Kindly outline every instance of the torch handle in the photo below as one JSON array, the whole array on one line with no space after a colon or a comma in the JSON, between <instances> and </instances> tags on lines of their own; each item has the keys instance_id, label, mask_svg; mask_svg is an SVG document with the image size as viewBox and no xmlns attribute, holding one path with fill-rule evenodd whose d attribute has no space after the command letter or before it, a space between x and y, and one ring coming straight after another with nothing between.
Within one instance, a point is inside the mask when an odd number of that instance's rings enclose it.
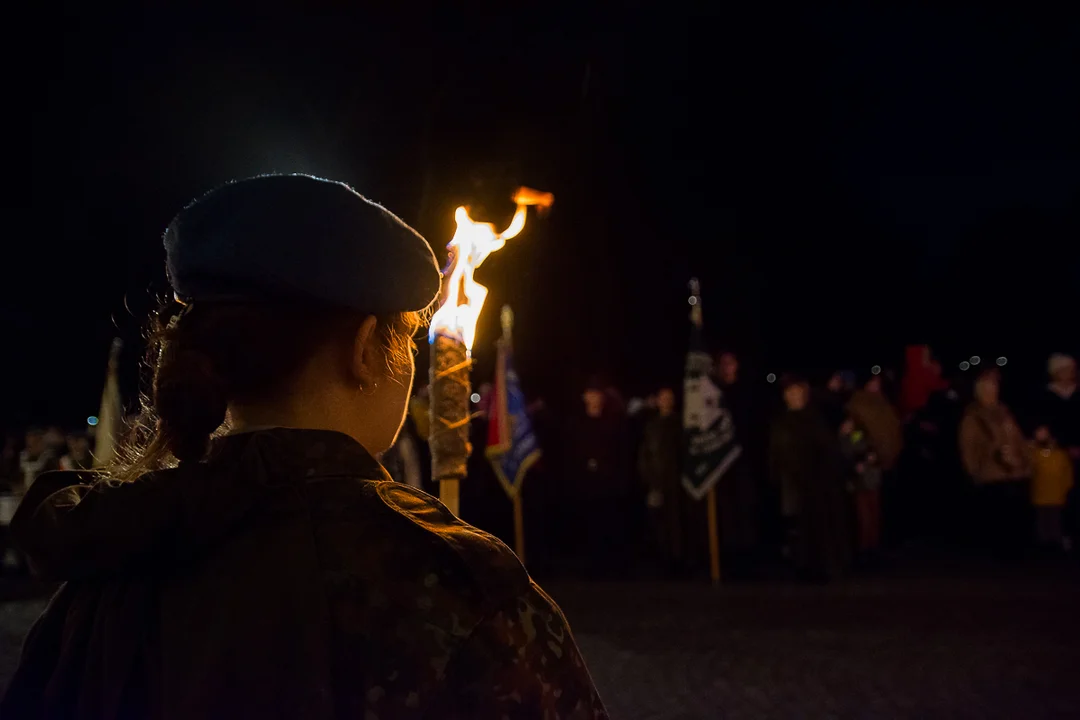
<instances>
[{"instance_id":1,"label":"torch handle","mask_svg":"<svg viewBox=\"0 0 1080 720\"><path fill-rule=\"evenodd\" d=\"M429 442L432 458L432 479L440 484L440 496L453 514L458 515L459 482L467 475L467 462L472 449L469 441L470 419L469 397L471 390L469 375L471 364L465 345L458 339L437 332L431 345L430 374L430 419Z\"/></svg>"}]
</instances>

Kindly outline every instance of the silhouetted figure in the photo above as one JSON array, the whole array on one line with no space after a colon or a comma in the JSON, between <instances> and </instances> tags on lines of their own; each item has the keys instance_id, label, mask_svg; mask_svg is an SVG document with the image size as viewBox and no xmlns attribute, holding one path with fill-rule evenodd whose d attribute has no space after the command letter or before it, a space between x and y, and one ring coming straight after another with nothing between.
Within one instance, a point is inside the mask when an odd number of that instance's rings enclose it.
<instances>
[{"instance_id":1,"label":"silhouetted figure","mask_svg":"<svg viewBox=\"0 0 1080 720\"><path fill-rule=\"evenodd\" d=\"M847 405L848 416L867 433L869 443L874 447L883 475L881 498L884 531L892 542L906 539L909 533L908 522L916 510L910 488L903 487L906 480L895 472L903 449L903 426L896 410L883 391L883 380L881 375L867 375L862 387L855 391Z\"/></svg>"},{"instance_id":2,"label":"silhouetted figure","mask_svg":"<svg viewBox=\"0 0 1080 720\"><path fill-rule=\"evenodd\" d=\"M1070 492L1064 512L1063 521L1066 534L1074 538L1080 535L1080 496L1077 489L1078 483L1077 471L1080 467L1080 395L1077 391L1077 367L1075 359L1070 356L1058 353L1051 356L1048 362L1049 383L1041 394L1036 406L1036 426L1045 426L1061 448L1070 455L1074 469L1073 488Z\"/></svg>"},{"instance_id":3,"label":"silhouetted figure","mask_svg":"<svg viewBox=\"0 0 1080 720\"><path fill-rule=\"evenodd\" d=\"M594 383L582 393L583 412L571 423L567 446L572 496L567 499L576 509L573 527L587 558L590 574L605 576L622 573L630 559L626 550L632 539L628 536L628 500L630 496L630 467L625 420L619 412L609 406L611 395Z\"/></svg>"},{"instance_id":4,"label":"silhouetted figure","mask_svg":"<svg viewBox=\"0 0 1080 720\"><path fill-rule=\"evenodd\" d=\"M845 483L836 436L818 412L808 406L809 386L800 378L784 378L783 390L786 409L774 420L770 436L770 465L772 482L780 488L783 512L791 527L789 547L792 562L803 577L813 580L830 580L842 576L849 568L851 551Z\"/></svg>"},{"instance_id":5,"label":"silhouetted figure","mask_svg":"<svg viewBox=\"0 0 1080 720\"><path fill-rule=\"evenodd\" d=\"M653 543L666 570L672 572L684 569L686 560L683 538L685 530L683 521L684 507L690 500L682 486L681 459L683 449L681 417L677 413L675 394L671 388L662 388L656 395L657 410L647 421L639 450L638 469L646 490L645 497Z\"/></svg>"},{"instance_id":6,"label":"silhouetted figure","mask_svg":"<svg viewBox=\"0 0 1080 720\"><path fill-rule=\"evenodd\" d=\"M718 386L723 394L723 403L731 414L735 429L735 436L742 448L742 453L717 484L717 500L720 522L724 575L727 580L738 580L752 576L757 568L757 552L760 540L761 511L759 507L764 469L763 457L766 441L766 428L749 384L741 378L738 358L733 352L723 352L717 362Z\"/></svg>"},{"instance_id":7,"label":"silhouetted figure","mask_svg":"<svg viewBox=\"0 0 1080 720\"><path fill-rule=\"evenodd\" d=\"M169 308L155 325L149 444L128 449L129 464L112 469L110 478L87 472L51 473L33 484L11 527L36 571L66 582L33 630L0 710L3 718L120 718L607 717L563 616L504 545L452 516L441 503L405 484L393 482L374 458L391 446L403 421L413 379L412 339L439 287L439 270L429 245L401 221L343 185L304 176L266 176L225 186L189 206L170 225L165 238L170 279L185 308Z\"/></svg>"}]
</instances>

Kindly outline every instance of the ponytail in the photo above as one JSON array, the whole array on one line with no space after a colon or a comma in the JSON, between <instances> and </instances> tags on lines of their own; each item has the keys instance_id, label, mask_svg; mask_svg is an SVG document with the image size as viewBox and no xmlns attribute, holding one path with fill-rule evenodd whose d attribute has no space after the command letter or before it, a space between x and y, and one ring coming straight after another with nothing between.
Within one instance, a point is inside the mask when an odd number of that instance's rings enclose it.
<instances>
[{"instance_id":1,"label":"ponytail","mask_svg":"<svg viewBox=\"0 0 1080 720\"><path fill-rule=\"evenodd\" d=\"M221 376L215 372L213 361L206 353L197 349L185 349L180 342L166 342L159 360L153 383L153 402L158 418L157 426L163 448L181 462L197 462L205 456L211 435L225 422L228 403L228 388Z\"/></svg>"},{"instance_id":2,"label":"ponytail","mask_svg":"<svg viewBox=\"0 0 1080 720\"><path fill-rule=\"evenodd\" d=\"M144 396L141 416L120 449L118 460L108 470L113 477L130 481L147 472L181 463L196 463L206 459L212 437L225 426L229 403L250 403L272 398L302 369L315 348L328 342L341 342L350 352L356 333L368 314L300 302L219 302L191 304L176 314L174 305L167 306L152 320L148 341L147 367L151 372L149 397ZM377 332L391 376L409 364L413 337L424 319L420 313L408 312L377 317Z\"/></svg>"}]
</instances>

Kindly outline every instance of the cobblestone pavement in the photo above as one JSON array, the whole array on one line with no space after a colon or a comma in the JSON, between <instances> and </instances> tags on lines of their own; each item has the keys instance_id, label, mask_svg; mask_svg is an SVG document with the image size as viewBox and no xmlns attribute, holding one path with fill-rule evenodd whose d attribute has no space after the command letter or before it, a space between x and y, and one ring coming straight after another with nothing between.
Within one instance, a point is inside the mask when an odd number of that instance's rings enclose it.
<instances>
[{"instance_id":1,"label":"cobblestone pavement","mask_svg":"<svg viewBox=\"0 0 1080 720\"><path fill-rule=\"evenodd\" d=\"M937 718L1013 718L1080 717L1080 585L1070 571L1024 570L1005 574L965 571L930 574L894 572L887 576L826 587L803 587L777 583L713 588L698 585L645 582L618 584L552 582L546 585L567 612L598 685L614 717L635 719L670 718ZM20 600L0 604L0 686L11 673L22 635L44 602Z\"/></svg>"},{"instance_id":2,"label":"cobblestone pavement","mask_svg":"<svg viewBox=\"0 0 1080 720\"><path fill-rule=\"evenodd\" d=\"M671 585L554 585L549 589L562 604L613 718L894 718L1013 718L1080 717L1080 584L1059 576L1020 573L998 578L894 578L829 587L751 586L718 589Z\"/></svg>"}]
</instances>

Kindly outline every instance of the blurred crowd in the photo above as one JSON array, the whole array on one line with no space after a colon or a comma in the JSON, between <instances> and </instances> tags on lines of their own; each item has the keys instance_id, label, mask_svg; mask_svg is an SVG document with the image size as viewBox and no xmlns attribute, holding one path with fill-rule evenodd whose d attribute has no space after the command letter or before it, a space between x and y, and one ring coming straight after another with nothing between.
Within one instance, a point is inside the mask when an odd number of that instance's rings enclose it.
<instances>
[{"instance_id":1,"label":"blurred crowd","mask_svg":"<svg viewBox=\"0 0 1080 720\"><path fill-rule=\"evenodd\" d=\"M1078 530L1073 489L1076 462L1080 459L1080 398L1076 394L1076 361L1060 353L1048 358L1046 378L1010 378L1009 406L1003 400L1004 368L971 366L947 378L928 346L909 347L901 372L875 366L864 373L837 371L815 383L794 373L763 382L744 379L737 355L726 351L715 358L713 379L734 422L742 454L715 486L723 577L732 581L780 571L818 582L880 566L893 551L915 543L955 546L1007 563L1037 555L1066 555ZM684 450L678 386L661 387L647 397L626 400L615 386L597 377L583 389L578 411L556 416L539 401L530 410L545 456L525 484L529 566L553 573L624 577L645 571L679 578L708 574L707 501L694 501L682 485ZM510 507L481 451L476 451L462 492L463 518L508 540L513 537ZM409 463L394 456L383 459L394 476L435 493L427 475L425 395L421 388L403 436ZM473 433L474 448L482 448L487 437L484 416L488 388L483 386Z\"/></svg>"},{"instance_id":2,"label":"blurred crowd","mask_svg":"<svg viewBox=\"0 0 1080 720\"><path fill-rule=\"evenodd\" d=\"M1080 398L1076 393L1076 360L1058 353L1048 359L1046 380L1011 378L1010 406L1002 400L1003 369L971 367L947 379L927 346L909 347L902 372L875 367L864 373L837 371L815 384L795 373L757 383L743 377L737 355L726 351L715 358L713 379L734 422L742 453L715 486L722 574L728 580L751 579L778 569L809 581L824 581L880 565L889 550L922 540L965 547L1006 563L1033 555L1067 555L1080 529L1073 486L1080 453ZM682 486L684 448L678 387L661 387L647 397L626 400L612 384L598 377L584 387L577 412L556 414L538 400L529 409L544 454L523 487L529 568L542 573L619 578L650 572L672 577L706 576L709 565L707 500L695 501ZM0 542L6 571L20 570L17 556L3 544L3 530L24 490L44 471L92 467L91 434L33 427L22 438L6 437L0 469ZM513 537L512 508L483 452L491 386L478 387L468 478L461 487L461 514L465 520L510 542ZM438 495L431 482L426 387L414 396L400 440L381 460L395 478Z\"/></svg>"}]
</instances>

